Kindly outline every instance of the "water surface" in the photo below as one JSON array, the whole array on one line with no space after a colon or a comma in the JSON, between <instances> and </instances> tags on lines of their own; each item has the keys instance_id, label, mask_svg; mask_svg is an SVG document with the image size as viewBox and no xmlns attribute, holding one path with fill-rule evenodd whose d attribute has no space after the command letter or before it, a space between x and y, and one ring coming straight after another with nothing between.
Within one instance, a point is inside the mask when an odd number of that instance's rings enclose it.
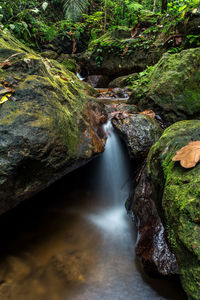
<instances>
[{"instance_id":1,"label":"water surface","mask_svg":"<svg viewBox=\"0 0 200 300\"><path fill-rule=\"evenodd\" d=\"M134 253L134 247L137 236L132 222L127 215L124 206L125 201L129 193L130 163L121 141L114 133L110 123L108 123L105 129L108 133L108 140L105 153L88 165L67 176L47 190L42 192L31 200L25 202L15 209L0 218L0 235L1 239L0 252L0 300L62 300L66 299L79 300L97 300L104 299L109 300L128 299L132 300L161 299L186 299L178 283L171 282L158 279L150 279L143 273Z\"/></svg>"}]
</instances>

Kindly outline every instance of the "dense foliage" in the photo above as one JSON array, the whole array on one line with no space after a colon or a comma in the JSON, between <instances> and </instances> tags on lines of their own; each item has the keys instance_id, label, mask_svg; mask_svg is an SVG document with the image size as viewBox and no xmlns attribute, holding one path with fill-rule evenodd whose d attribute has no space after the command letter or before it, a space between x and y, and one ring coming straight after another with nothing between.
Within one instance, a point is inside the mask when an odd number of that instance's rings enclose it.
<instances>
[{"instance_id":1,"label":"dense foliage","mask_svg":"<svg viewBox=\"0 0 200 300\"><path fill-rule=\"evenodd\" d=\"M0 0L0 16L1 26L4 31L9 30L18 38L30 46L39 49L41 45L52 41L55 37L59 36L64 38L70 32L74 32L77 41L82 32L87 32L91 39L95 39L106 31L117 26L125 26L132 27L137 24L140 16L144 10L148 10L152 12L152 18L157 18L162 12L171 18L170 22L178 21L186 15L188 11L199 10L199 0L150 0L140 0L136 1L130 0L100 0L96 1L92 0L30 0Z\"/></svg>"}]
</instances>

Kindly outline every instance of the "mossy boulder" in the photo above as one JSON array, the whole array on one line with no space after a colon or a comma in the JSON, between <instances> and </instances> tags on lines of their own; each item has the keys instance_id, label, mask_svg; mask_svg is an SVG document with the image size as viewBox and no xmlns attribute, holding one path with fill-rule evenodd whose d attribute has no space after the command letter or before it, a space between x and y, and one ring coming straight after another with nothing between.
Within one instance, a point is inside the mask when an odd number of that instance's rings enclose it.
<instances>
[{"instance_id":1,"label":"mossy boulder","mask_svg":"<svg viewBox=\"0 0 200 300\"><path fill-rule=\"evenodd\" d=\"M144 37L145 36L140 35L135 38L131 37L132 28L118 27L113 30L106 33L99 38L93 41L89 44L86 52L79 56L77 56L78 63L80 64L82 69L88 73L88 75L96 75L100 74L112 76L121 76L144 70L148 66L153 65L158 62L165 50L160 48L156 48L150 40L148 36Z\"/></svg>"},{"instance_id":2,"label":"mossy boulder","mask_svg":"<svg viewBox=\"0 0 200 300\"><path fill-rule=\"evenodd\" d=\"M128 75L118 77L111 81L108 86L110 88L114 88L119 87L121 88L126 87L130 85L136 80L138 79L138 74L136 73Z\"/></svg>"},{"instance_id":3,"label":"mossy boulder","mask_svg":"<svg viewBox=\"0 0 200 300\"><path fill-rule=\"evenodd\" d=\"M0 31L0 128L0 214L14 207L21 201L31 196L35 193L44 188L59 178L87 161L95 154L103 151L103 134L101 128L103 120L102 109L95 99L90 96L90 89L73 74L57 61L44 59L33 52L8 34L4 34Z\"/></svg>"},{"instance_id":4,"label":"mossy boulder","mask_svg":"<svg viewBox=\"0 0 200 300\"><path fill-rule=\"evenodd\" d=\"M61 63L70 71L76 74L77 72L77 67L78 69L76 62L76 60L72 58L72 56L68 54L61 54L56 60Z\"/></svg>"},{"instance_id":5,"label":"mossy boulder","mask_svg":"<svg viewBox=\"0 0 200 300\"><path fill-rule=\"evenodd\" d=\"M58 56L57 52L56 52L52 50L47 50L39 54L42 56L42 57L50 59L57 59L58 57Z\"/></svg>"},{"instance_id":6,"label":"mossy boulder","mask_svg":"<svg viewBox=\"0 0 200 300\"><path fill-rule=\"evenodd\" d=\"M128 103L137 104L141 110L148 109L152 109L160 115L164 121L168 124L181 120L194 118L199 119L200 117L200 48L191 49L185 50L177 54L172 54L166 53L153 68L138 80Z\"/></svg>"},{"instance_id":7,"label":"mossy boulder","mask_svg":"<svg viewBox=\"0 0 200 300\"><path fill-rule=\"evenodd\" d=\"M138 22L143 26L147 26L147 27L155 24L157 20L158 16L159 15L157 15L153 12L149 10L141 9L138 14Z\"/></svg>"},{"instance_id":8,"label":"mossy boulder","mask_svg":"<svg viewBox=\"0 0 200 300\"><path fill-rule=\"evenodd\" d=\"M191 141L195 141L200 140L200 120L193 120L191 121L182 121L178 122L166 129L161 137L151 149L148 158L148 169L153 185L153 192L152 197L156 204L166 228L169 242L172 249L176 256L178 262L182 284L189 298L197 300L200 299L200 203L199 199L200 195L200 163L193 168L189 169L184 169L179 162L173 162L172 159L176 153L176 151L180 149Z\"/></svg>"}]
</instances>

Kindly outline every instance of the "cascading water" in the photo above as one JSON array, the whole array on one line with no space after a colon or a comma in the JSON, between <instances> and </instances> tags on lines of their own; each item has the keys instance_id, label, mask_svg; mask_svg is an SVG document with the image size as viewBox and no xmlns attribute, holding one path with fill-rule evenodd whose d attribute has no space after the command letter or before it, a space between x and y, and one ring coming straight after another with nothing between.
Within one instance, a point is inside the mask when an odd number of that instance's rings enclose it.
<instances>
[{"instance_id":1,"label":"cascading water","mask_svg":"<svg viewBox=\"0 0 200 300\"><path fill-rule=\"evenodd\" d=\"M183 294L178 285L157 279L150 279L142 273L134 255L134 245L137 237L132 222L127 216L124 206L125 201L129 193L129 159L126 151L114 130L110 121L103 127L108 135L105 152L89 164L64 178L48 190L35 197L32 201L27 201L4 217L0 218L0 236L1 240L0 251L0 300L7 300L132 300L142 300L185 299Z\"/></svg>"},{"instance_id":2,"label":"cascading water","mask_svg":"<svg viewBox=\"0 0 200 300\"><path fill-rule=\"evenodd\" d=\"M124 148L121 141L119 137L115 132L110 119L104 126L104 130L108 136L104 152L99 161L99 170L97 170L97 174L99 178L99 193L102 198L108 198L110 203L117 205L124 203L129 193L129 185L128 183L130 175L129 161L126 156L124 152Z\"/></svg>"},{"instance_id":3,"label":"cascading water","mask_svg":"<svg viewBox=\"0 0 200 300\"><path fill-rule=\"evenodd\" d=\"M104 126L104 130L107 135L107 140L104 152L100 158L96 170L96 179L95 183L96 187L96 196L100 202L99 208L100 210L103 204L103 208L102 213L93 214L88 217L93 221L93 223L101 227L106 231L108 231L113 234L123 231L126 224L126 220L125 209L124 204L129 195L130 185L130 173L129 160L127 155L125 155L124 146L121 141L119 137L115 132L110 119Z\"/></svg>"},{"instance_id":4,"label":"cascading water","mask_svg":"<svg viewBox=\"0 0 200 300\"><path fill-rule=\"evenodd\" d=\"M85 78L81 76L81 74L77 72L76 75L79 79L79 80L83 81Z\"/></svg>"}]
</instances>

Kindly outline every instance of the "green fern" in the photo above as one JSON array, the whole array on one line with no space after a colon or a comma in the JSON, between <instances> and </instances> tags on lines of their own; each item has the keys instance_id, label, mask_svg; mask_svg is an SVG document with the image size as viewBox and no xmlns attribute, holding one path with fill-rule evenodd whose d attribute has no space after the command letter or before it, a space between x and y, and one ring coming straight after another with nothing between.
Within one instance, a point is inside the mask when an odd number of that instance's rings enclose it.
<instances>
[{"instance_id":1,"label":"green fern","mask_svg":"<svg viewBox=\"0 0 200 300\"><path fill-rule=\"evenodd\" d=\"M74 22L79 20L82 15L82 14L87 7L89 3L88 0L63 0L63 9L65 17L68 20L74 21Z\"/></svg>"}]
</instances>

